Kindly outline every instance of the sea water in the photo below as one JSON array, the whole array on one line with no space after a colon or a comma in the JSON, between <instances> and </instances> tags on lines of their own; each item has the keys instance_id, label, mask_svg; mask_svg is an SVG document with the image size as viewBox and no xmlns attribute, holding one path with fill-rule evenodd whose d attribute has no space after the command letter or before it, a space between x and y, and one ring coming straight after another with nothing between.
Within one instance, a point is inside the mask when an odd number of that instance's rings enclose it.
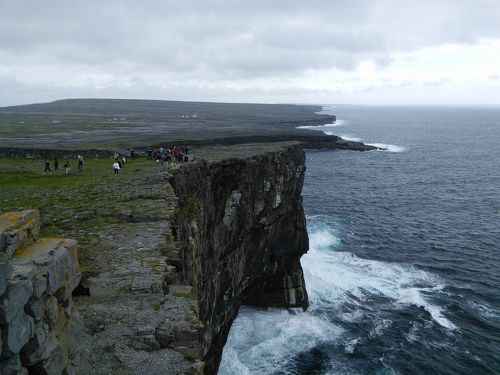
<instances>
[{"instance_id":1,"label":"sea water","mask_svg":"<svg viewBox=\"0 0 500 375\"><path fill-rule=\"evenodd\" d=\"M260 309L243 307L232 327L218 374L500 374L500 107L390 107L328 106L323 112L337 115L337 123L318 126L314 130L383 147L386 151L307 151L307 172L303 191L309 237L310 251L301 259L311 303L307 312L296 309Z\"/></svg>"}]
</instances>

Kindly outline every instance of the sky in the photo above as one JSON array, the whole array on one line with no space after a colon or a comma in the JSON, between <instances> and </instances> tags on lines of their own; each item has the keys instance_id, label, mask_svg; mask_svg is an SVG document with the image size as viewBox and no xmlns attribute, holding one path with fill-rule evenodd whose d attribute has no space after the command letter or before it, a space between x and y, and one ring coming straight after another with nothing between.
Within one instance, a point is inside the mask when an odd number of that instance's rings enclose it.
<instances>
[{"instance_id":1,"label":"sky","mask_svg":"<svg viewBox=\"0 0 500 375\"><path fill-rule=\"evenodd\" d=\"M0 0L0 106L34 103L67 98L130 98L236 102L395 105L429 104L437 105L500 105L500 0L210 0L140 0Z\"/></svg>"}]
</instances>

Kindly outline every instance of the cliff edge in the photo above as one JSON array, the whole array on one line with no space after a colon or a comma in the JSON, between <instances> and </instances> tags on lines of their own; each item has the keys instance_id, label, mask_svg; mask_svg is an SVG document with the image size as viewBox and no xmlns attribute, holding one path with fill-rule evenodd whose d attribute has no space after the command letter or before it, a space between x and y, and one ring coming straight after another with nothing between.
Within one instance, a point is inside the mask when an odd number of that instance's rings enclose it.
<instances>
[{"instance_id":1,"label":"cliff edge","mask_svg":"<svg viewBox=\"0 0 500 375\"><path fill-rule=\"evenodd\" d=\"M301 195L305 169L305 155L299 144L281 144L272 150L249 156L228 158L214 161L202 161L184 166L172 175L170 182L179 201L175 221L174 234L180 243L180 262L179 277L188 284L192 285L197 296L199 309L199 318L204 326L200 356L205 363L205 374L216 374L230 327L242 303L267 307L308 307L308 298L299 258L308 250L308 239Z\"/></svg>"}]
</instances>

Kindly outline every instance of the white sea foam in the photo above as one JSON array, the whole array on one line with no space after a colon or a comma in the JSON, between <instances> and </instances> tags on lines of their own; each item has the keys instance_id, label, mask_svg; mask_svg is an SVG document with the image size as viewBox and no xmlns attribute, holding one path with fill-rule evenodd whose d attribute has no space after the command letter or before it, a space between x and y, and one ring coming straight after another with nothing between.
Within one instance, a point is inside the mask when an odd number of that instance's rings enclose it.
<instances>
[{"instance_id":1,"label":"white sea foam","mask_svg":"<svg viewBox=\"0 0 500 375\"><path fill-rule=\"evenodd\" d=\"M345 344L345 352L349 354L352 354L354 351L356 344L358 344L360 340L360 338L356 338L349 341Z\"/></svg>"},{"instance_id":2,"label":"white sea foam","mask_svg":"<svg viewBox=\"0 0 500 375\"><path fill-rule=\"evenodd\" d=\"M394 301L396 309L400 305L413 305L420 306L427 310L435 322L451 330L456 329L455 325L443 316L441 308L429 302L423 297L422 293L436 292L443 288L444 284L440 278L427 272L419 270L409 265L389 263L360 258L351 253L332 250L340 243L330 228L322 225L310 231L310 251L302 257L302 263L311 300L315 304L321 305L326 304L339 307L343 303L358 305L367 300L372 296L381 296L389 298Z\"/></svg>"},{"instance_id":3,"label":"white sea foam","mask_svg":"<svg viewBox=\"0 0 500 375\"><path fill-rule=\"evenodd\" d=\"M312 130L323 131L326 129L342 126L346 124L345 120L337 119L335 122L326 124L318 125L311 125L297 126L297 129L307 129Z\"/></svg>"},{"instance_id":4,"label":"white sea foam","mask_svg":"<svg viewBox=\"0 0 500 375\"><path fill-rule=\"evenodd\" d=\"M470 306L474 309L483 317L487 319L498 320L500 320L500 312L492 307L488 305L488 306L477 303L473 301L468 301L469 306Z\"/></svg>"},{"instance_id":5,"label":"white sea foam","mask_svg":"<svg viewBox=\"0 0 500 375\"><path fill-rule=\"evenodd\" d=\"M406 151L406 148L405 148L401 146L391 144L379 143L371 143L367 144L381 149L383 149L379 151L382 151L398 153Z\"/></svg>"},{"instance_id":6,"label":"white sea foam","mask_svg":"<svg viewBox=\"0 0 500 375\"><path fill-rule=\"evenodd\" d=\"M347 134L341 134L340 137L345 140L356 142L361 142L362 140L362 138L357 137Z\"/></svg>"},{"instance_id":7,"label":"white sea foam","mask_svg":"<svg viewBox=\"0 0 500 375\"><path fill-rule=\"evenodd\" d=\"M247 307L243 307L233 325L227 342L225 346L219 373L220 375L247 374L268 374L273 373L281 369L286 365L287 359L299 353L312 348L324 341L332 340L341 335L342 329L331 324L325 319L320 316L315 316L301 310L291 311L276 309L255 309Z\"/></svg>"},{"instance_id":8,"label":"white sea foam","mask_svg":"<svg viewBox=\"0 0 500 375\"><path fill-rule=\"evenodd\" d=\"M307 313L300 310L258 309L243 307L233 325L224 351L219 374L270 374L286 370L286 363L297 354L310 350L323 342L344 341L346 353L353 353L359 340L350 338L343 338L345 331L325 316L325 311L336 312L336 317L347 323L370 320L373 327L368 334L369 338L384 335L394 322L388 319L366 314L374 298L382 298L395 310L410 305L422 306L429 313L432 321L451 330L456 328L443 314L443 309L427 300L425 296L440 291L444 284L439 277L409 265L390 263L361 258L351 253L337 250L341 244L338 233L329 223L328 217L315 216L308 218L309 239L310 251L301 259L311 304ZM332 363L332 373L337 373L333 369L349 371L342 363ZM415 329L409 339L416 337Z\"/></svg>"}]
</instances>

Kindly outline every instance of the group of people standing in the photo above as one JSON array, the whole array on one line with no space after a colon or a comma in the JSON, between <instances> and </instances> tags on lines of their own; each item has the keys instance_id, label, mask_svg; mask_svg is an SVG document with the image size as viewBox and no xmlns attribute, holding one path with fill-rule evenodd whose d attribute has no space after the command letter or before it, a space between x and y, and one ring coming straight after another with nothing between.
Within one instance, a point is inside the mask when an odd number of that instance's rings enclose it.
<instances>
[{"instance_id":1,"label":"group of people standing","mask_svg":"<svg viewBox=\"0 0 500 375\"><path fill-rule=\"evenodd\" d=\"M162 162L162 166L166 162L188 162L189 158L188 154L189 150L187 146L178 147L176 146L170 147L166 146L164 147L148 148L147 155L148 159L154 160L158 163ZM127 156L116 153L114 155L113 169L114 174L118 174L121 169L127 164ZM51 162L46 158L45 163L44 174L52 174ZM77 158L78 171L83 171L84 159L82 155L78 155ZM65 174L69 174L71 170L71 165L69 160L66 160L63 166ZM55 157L53 164L54 172L59 172L60 168L59 169L60 163L58 157ZM134 158L136 154L133 148L130 152L130 158Z\"/></svg>"},{"instance_id":2,"label":"group of people standing","mask_svg":"<svg viewBox=\"0 0 500 375\"><path fill-rule=\"evenodd\" d=\"M115 153L114 156L114 161L113 166L114 174L118 174L120 169L122 169L125 165L127 163L127 159L125 155L121 156L117 153ZM135 154L134 150L131 150L131 157L132 159L135 155Z\"/></svg>"},{"instance_id":3,"label":"group of people standing","mask_svg":"<svg viewBox=\"0 0 500 375\"><path fill-rule=\"evenodd\" d=\"M51 174L52 172L50 160L46 159L45 162L44 174ZM83 170L84 160L82 155L78 155L77 160L78 170L81 171ZM70 161L66 160L63 166L66 175L70 173L71 167ZM59 161L57 157L56 157L53 162L54 172L59 172L60 168L59 167Z\"/></svg>"},{"instance_id":4,"label":"group of people standing","mask_svg":"<svg viewBox=\"0 0 500 375\"><path fill-rule=\"evenodd\" d=\"M167 146L163 147L157 147L153 149L152 148L148 149L147 155L149 159L155 160L162 163L167 162L189 162L189 155L188 157L189 150L187 146L180 146L182 147L173 146L171 149Z\"/></svg>"}]
</instances>

